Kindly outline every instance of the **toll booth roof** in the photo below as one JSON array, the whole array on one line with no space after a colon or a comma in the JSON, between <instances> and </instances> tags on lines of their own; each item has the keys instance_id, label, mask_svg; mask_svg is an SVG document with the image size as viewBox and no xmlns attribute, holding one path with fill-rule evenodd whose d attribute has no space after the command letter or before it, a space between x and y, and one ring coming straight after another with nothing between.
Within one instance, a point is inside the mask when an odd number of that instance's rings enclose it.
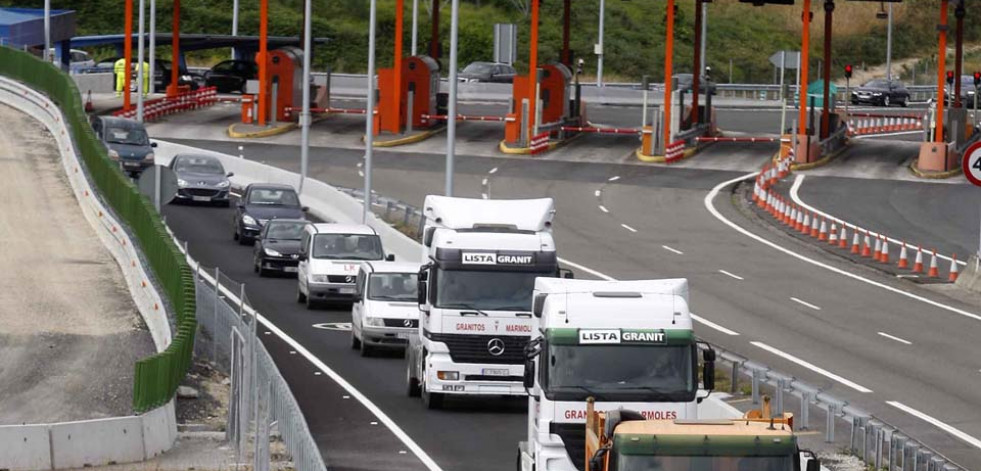
<instances>
[{"instance_id":1,"label":"toll booth roof","mask_svg":"<svg viewBox=\"0 0 981 471\"><path fill-rule=\"evenodd\" d=\"M2 7L0 11L0 36L6 43L21 46L41 46L45 43L44 34L44 9ZM76 30L75 19L75 10L51 10L51 39L53 43L64 41L74 36Z\"/></svg>"},{"instance_id":2,"label":"toll booth roof","mask_svg":"<svg viewBox=\"0 0 981 471\"><path fill-rule=\"evenodd\" d=\"M247 50L257 51L259 47L259 36L241 36L206 34L181 34L180 36L180 50L185 51L228 48L234 47ZM125 35L121 34L84 36L71 38L71 48L79 48L106 45L122 46L125 42ZM268 49L275 49L287 46L302 46L300 39L296 37L277 37L270 36L267 41ZM155 33L156 46L169 48L172 37L171 33ZM329 42L329 38L313 38L313 44L325 44ZM138 34L132 34L131 41L134 45L138 43Z\"/></svg>"}]
</instances>

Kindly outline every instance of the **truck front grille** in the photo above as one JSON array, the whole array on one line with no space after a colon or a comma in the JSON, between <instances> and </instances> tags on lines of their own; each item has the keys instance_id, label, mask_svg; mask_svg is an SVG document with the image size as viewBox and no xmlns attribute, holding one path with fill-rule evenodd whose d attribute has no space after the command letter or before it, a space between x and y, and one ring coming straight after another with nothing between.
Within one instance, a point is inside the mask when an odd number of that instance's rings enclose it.
<instances>
[{"instance_id":1,"label":"truck front grille","mask_svg":"<svg viewBox=\"0 0 981 471\"><path fill-rule=\"evenodd\" d=\"M429 338L433 341L446 343L452 360L457 363L496 364L524 364L524 355L523 351L530 338L529 336L505 336L458 334L441 334L429 333ZM503 343L503 351L499 354L495 355L491 353L492 347L500 347Z\"/></svg>"}]
</instances>

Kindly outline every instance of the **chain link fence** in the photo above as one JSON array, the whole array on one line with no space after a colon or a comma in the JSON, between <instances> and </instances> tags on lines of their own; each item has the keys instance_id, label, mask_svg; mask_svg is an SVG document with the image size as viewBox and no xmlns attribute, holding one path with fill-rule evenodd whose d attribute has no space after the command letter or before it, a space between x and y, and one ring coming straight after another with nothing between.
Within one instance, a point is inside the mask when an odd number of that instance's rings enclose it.
<instances>
[{"instance_id":1,"label":"chain link fence","mask_svg":"<svg viewBox=\"0 0 981 471\"><path fill-rule=\"evenodd\" d=\"M288 468L300 471L326 471L325 462L312 436L299 406L269 353L257 336L259 320L245 293L245 285L226 276L217 268L210 268L197 265L194 278L197 291L197 312L200 329L194 352L196 357L212 361L217 369L230 376L229 407L226 426L226 438L234 448L237 463L251 462L253 471Z\"/></svg>"}]
</instances>

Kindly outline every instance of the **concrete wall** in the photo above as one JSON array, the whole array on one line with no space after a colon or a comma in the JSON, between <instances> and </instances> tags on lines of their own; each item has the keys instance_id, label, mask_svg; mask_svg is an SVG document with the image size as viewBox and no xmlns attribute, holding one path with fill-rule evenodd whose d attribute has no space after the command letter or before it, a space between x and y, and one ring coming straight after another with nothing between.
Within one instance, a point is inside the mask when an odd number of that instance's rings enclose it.
<instances>
[{"instance_id":1,"label":"concrete wall","mask_svg":"<svg viewBox=\"0 0 981 471\"><path fill-rule=\"evenodd\" d=\"M114 74L110 72L105 73L77 74L72 75L78 89L83 96L89 91L93 93L108 93L114 91Z\"/></svg>"},{"instance_id":2,"label":"concrete wall","mask_svg":"<svg viewBox=\"0 0 981 471\"><path fill-rule=\"evenodd\" d=\"M141 461L171 448L177 436L174 406L172 402L142 415L53 424L35 424L0 427L0 469L59 469ZM19 83L0 77L0 101L23 111L45 125L56 140L67 176L84 215L120 266L134 301L150 331L158 351L163 351L171 341L171 327L161 298L130 237L97 196L86 176L60 111L47 97Z\"/></svg>"}]
</instances>

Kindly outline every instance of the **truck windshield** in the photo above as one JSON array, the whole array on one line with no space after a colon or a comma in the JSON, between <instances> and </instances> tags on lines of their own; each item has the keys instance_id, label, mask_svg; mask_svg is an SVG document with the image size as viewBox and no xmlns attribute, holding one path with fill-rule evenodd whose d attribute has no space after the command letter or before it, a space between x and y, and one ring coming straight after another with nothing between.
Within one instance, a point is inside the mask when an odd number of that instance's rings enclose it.
<instances>
[{"instance_id":1,"label":"truck windshield","mask_svg":"<svg viewBox=\"0 0 981 471\"><path fill-rule=\"evenodd\" d=\"M448 308L486 310L530 311L531 307L535 278L542 276L550 276L550 274L526 272L480 271L445 270L436 270L436 298L435 306L439 308Z\"/></svg>"},{"instance_id":2,"label":"truck windshield","mask_svg":"<svg viewBox=\"0 0 981 471\"><path fill-rule=\"evenodd\" d=\"M620 471L793 471L793 459L789 456L666 456L642 455L618 455L615 470Z\"/></svg>"},{"instance_id":3,"label":"truck windshield","mask_svg":"<svg viewBox=\"0 0 981 471\"><path fill-rule=\"evenodd\" d=\"M549 345L544 359L548 364L545 390L546 396L553 400L568 400L581 401L592 395L602 401L615 401L688 402L693 400L696 392L695 362L692 345Z\"/></svg>"}]
</instances>

